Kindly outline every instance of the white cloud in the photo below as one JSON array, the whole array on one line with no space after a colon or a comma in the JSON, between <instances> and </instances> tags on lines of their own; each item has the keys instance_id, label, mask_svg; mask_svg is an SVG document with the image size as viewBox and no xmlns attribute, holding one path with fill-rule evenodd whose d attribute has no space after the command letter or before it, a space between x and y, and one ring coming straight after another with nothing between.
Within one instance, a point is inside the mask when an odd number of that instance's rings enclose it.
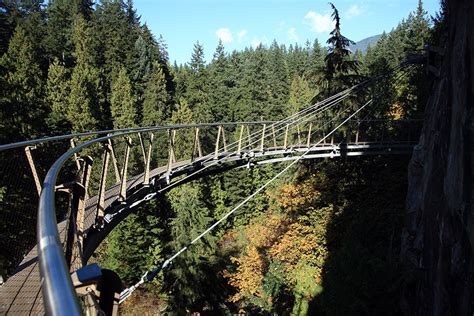
<instances>
[{"instance_id":1,"label":"white cloud","mask_svg":"<svg viewBox=\"0 0 474 316\"><path fill-rule=\"evenodd\" d=\"M349 19L362 15L364 12L363 8L356 4L354 4L350 6L346 12L346 15L348 19Z\"/></svg>"},{"instance_id":2,"label":"white cloud","mask_svg":"<svg viewBox=\"0 0 474 316\"><path fill-rule=\"evenodd\" d=\"M224 44L233 42L233 37L231 31L227 28L219 28L215 33L216 35Z\"/></svg>"},{"instance_id":3,"label":"white cloud","mask_svg":"<svg viewBox=\"0 0 474 316\"><path fill-rule=\"evenodd\" d=\"M259 46L261 43L262 45L262 41L259 39L255 38L251 40L251 46L255 48Z\"/></svg>"},{"instance_id":4,"label":"white cloud","mask_svg":"<svg viewBox=\"0 0 474 316\"><path fill-rule=\"evenodd\" d=\"M265 36L261 36L263 37L253 37L253 38L250 43L253 48L257 48L260 45L267 45L269 42L268 38Z\"/></svg>"},{"instance_id":5,"label":"white cloud","mask_svg":"<svg viewBox=\"0 0 474 316\"><path fill-rule=\"evenodd\" d=\"M296 29L293 27L292 27L288 29L287 34L289 39L293 41L298 41L299 39L298 34L297 36Z\"/></svg>"},{"instance_id":6,"label":"white cloud","mask_svg":"<svg viewBox=\"0 0 474 316\"><path fill-rule=\"evenodd\" d=\"M247 34L247 30L244 29L240 31L237 34L237 36L238 42L242 42L245 37Z\"/></svg>"},{"instance_id":7,"label":"white cloud","mask_svg":"<svg viewBox=\"0 0 474 316\"><path fill-rule=\"evenodd\" d=\"M324 14L320 14L316 12L312 11L309 11L305 16L304 18L307 25L309 25L312 31L318 33L328 32L332 30L334 26L334 23L329 13Z\"/></svg>"}]
</instances>

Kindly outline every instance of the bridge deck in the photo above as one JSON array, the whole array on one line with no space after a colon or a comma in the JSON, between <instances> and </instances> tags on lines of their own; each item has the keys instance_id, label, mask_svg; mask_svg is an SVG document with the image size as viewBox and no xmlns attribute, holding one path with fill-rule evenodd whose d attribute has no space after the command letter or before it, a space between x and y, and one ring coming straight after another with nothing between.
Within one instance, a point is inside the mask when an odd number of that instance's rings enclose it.
<instances>
[{"instance_id":1,"label":"bridge deck","mask_svg":"<svg viewBox=\"0 0 474 316\"><path fill-rule=\"evenodd\" d=\"M43 301L41 292L40 279L37 251L35 246L23 260L17 270L0 289L0 315L40 315L44 314ZM301 153L308 148L301 147L288 149L274 148L265 152L246 152L244 156L250 154L254 155L254 157L262 157L275 155ZM84 225L85 229L91 228L95 221L96 205L98 196L94 196L86 201L86 212ZM119 183L111 187L106 191L105 200L105 208L109 207L112 203L116 201L119 191ZM316 152L322 152L314 156L314 158L341 156L341 153L334 155L327 152L339 147L336 145L325 144L315 149ZM127 182L128 191L141 184L143 175L138 175L130 178ZM150 178L163 177L167 170L167 167L160 167L150 171ZM60 234L61 241L64 241L66 237L66 222L65 220L58 223L58 230ZM191 164L190 160L184 160L173 164L172 169L174 171ZM362 150L366 150L372 145L364 144L356 144ZM229 157L229 161L233 161L245 159L237 156ZM389 144L384 146L390 150L393 147L397 148L397 145ZM404 144L399 148L411 148L413 144L408 145ZM344 150L355 145L347 144ZM374 152L375 155L381 152Z\"/></svg>"}]
</instances>

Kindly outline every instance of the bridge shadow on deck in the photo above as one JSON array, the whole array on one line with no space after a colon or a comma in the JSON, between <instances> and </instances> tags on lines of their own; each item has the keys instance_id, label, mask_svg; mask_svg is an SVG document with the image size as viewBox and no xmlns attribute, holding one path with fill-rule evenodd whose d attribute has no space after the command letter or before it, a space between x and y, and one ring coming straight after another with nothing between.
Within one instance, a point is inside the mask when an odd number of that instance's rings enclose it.
<instances>
[{"instance_id":1,"label":"bridge shadow on deck","mask_svg":"<svg viewBox=\"0 0 474 316\"><path fill-rule=\"evenodd\" d=\"M327 227L328 256L324 263L322 275L322 291L310 302L308 315L399 315L399 296L401 276L398 259L400 248L400 236L405 210L405 202L407 183L407 168L409 156L373 156L369 158L361 158L346 160L327 160L323 164L328 180L321 196L328 203L334 204L335 210Z\"/></svg>"}]
</instances>

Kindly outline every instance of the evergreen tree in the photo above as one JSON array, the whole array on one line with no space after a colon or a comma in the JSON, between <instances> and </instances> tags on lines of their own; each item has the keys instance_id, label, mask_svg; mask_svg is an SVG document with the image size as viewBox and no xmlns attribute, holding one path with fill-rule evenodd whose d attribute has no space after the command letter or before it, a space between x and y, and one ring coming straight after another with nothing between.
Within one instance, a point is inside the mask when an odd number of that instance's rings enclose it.
<instances>
[{"instance_id":1,"label":"evergreen tree","mask_svg":"<svg viewBox=\"0 0 474 316\"><path fill-rule=\"evenodd\" d=\"M142 125L145 126L153 126L163 124L171 115L169 107L168 109L169 100L169 96L166 90L166 83L164 74L159 63L158 62L154 62L153 70L149 76L144 93L143 100Z\"/></svg>"},{"instance_id":2,"label":"evergreen tree","mask_svg":"<svg viewBox=\"0 0 474 316\"><path fill-rule=\"evenodd\" d=\"M51 134L56 135L65 134L69 132L71 128L70 122L67 119L67 107L70 90L70 86L69 82L70 78L70 71L56 60L50 65L48 72L48 77L46 87L46 100L51 109L48 119L48 126Z\"/></svg>"},{"instance_id":3,"label":"evergreen tree","mask_svg":"<svg viewBox=\"0 0 474 316\"><path fill-rule=\"evenodd\" d=\"M110 102L111 102L111 113L114 129L127 128L136 126L136 119L137 115L136 106L136 100L133 94L130 80L124 67L121 67L116 76L112 82Z\"/></svg>"},{"instance_id":4,"label":"evergreen tree","mask_svg":"<svg viewBox=\"0 0 474 316\"><path fill-rule=\"evenodd\" d=\"M0 57L6 52L8 48L8 44L14 32L16 26L15 15L15 8L12 1L2 1L0 4Z\"/></svg>"},{"instance_id":5,"label":"evergreen tree","mask_svg":"<svg viewBox=\"0 0 474 316\"><path fill-rule=\"evenodd\" d=\"M206 122L212 120L212 116L208 107L208 73L205 66L203 46L197 42L194 46L192 57L189 66L189 77L186 92L186 98L190 107L195 113L195 118L200 122Z\"/></svg>"},{"instance_id":6,"label":"evergreen tree","mask_svg":"<svg viewBox=\"0 0 474 316\"><path fill-rule=\"evenodd\" d=\"M271 109L269 105L269 99L271 86L269 82L268 61L265 49L261 44L254 52L248 52L248 56L243 57L244 63L237 93L238 93L236 104L235 115L235 120L260 120L261 118L270 119Z\"/></svg>"},{"instance_id":7,"label":"evergreen tree","mask_svg":"<svg viewBox=\"0 0 474 316\"><path fill-rule=\"evenodd\" d=\"M312 46L310 54L309 68L309 72L307 77L313 88L316 88L317 84L321 81L321 75L323 72L325 65L324 59L326 55L326 51L321 45L317 39L315 39Z\"/></svg>"},{"instance_id":8,"label":"evergreen tree","mask_svg":"<svg viewBox=\"0 0 474 316\"><path fill-rule=\"evenodd\" d=\"M101 43L100 48L101 56L107 82L106 83L107 87L110 83L113 75L113 71L123 66L130 72L133 70L133 63L134 47L138 34L131 24L130 26L126 10L128 8L122 0L107 0L101 2L97 7L95 12L97 28L97 40Z\"/></svg>"},{"instance_id":9,"label":"evergreen tree","mask_svg":"<svg viewBox=\"0 0 474 316\"><path fill-rule=\"evenodd\" d=\"M167 284L172 294L171 309L179 315L188 311L202 311L206 308L211 309L221 303L224 295L220 288L215 266L217 262L216 253L216 238L209 234L199 242L188 248L191 248L173 261L173 269L168 270ZM202 193L198 186L187 185L179 187L168 194L175 216L171 221L172 249L176 251L187 245L212 223L208 210L202 201Z\"/></svg>"},{"instance_id":10,"label":"evergreen tree","mask_svg":"<svg viewBox=\"0 0 474 316\"><path fill-rule=\"evenodd\" d=\"M295 76L291 84L289 102L289 108L287 114L290 115L296 113L305 108L311 105L311 101L315 94L313 90L311 89L308 81L303 77Z\"/></svg>"},{"instance_id":11,"label":"evergreen tree","mask_svg":"<svg viewBox=\"0 0 474 316\"><path fill-rule=\"evenodd\" d=\"M0 67L4 81L2 86L3 94L0 98L1 110L1 119L4 129L1 134L6 135L10 142L22 139L38 137L42 132L42 122L44 122L46 111L42 103L43 91L42 73L31 39L23 26L18 25L11 40L7 51L0 59Z\"/></svg>"},{"instance_id":12,"label":"evergreen tree","mask_svg":"<svg viewBox=\"0 0 474 316\"><path fill-rule=\"evenodd\" d=\"M66 65L71 66L73 62L73 43L72 39L73 23L75 13L74 3L68 0L53 0L48 3L47 13L48 17L46 26L47 34L45 38L45 48L47 52L49 60L57 59Z\"/></svg>"},{"instance_id":13,"label":"evergreen tree","mask_svg":"<svg viewBox=\"0 0 474 316\"><path fill-rule=\"evenodd\" d=\"M209 106L212 116L212 121L217 122L228 121L230 118L230 112L229 107L231 91L229 91L233 88L234 84L229 77L229 71L225 54L224 47L220 40L219 43L214 54L214 58L209 68L209 83L210 87L209 92Z\"/></svg>"},{"instance_id":14,"label":"evergreen tree","mask_svg":"<svg viewBox=\"0 0 474 316\"><path fill-rule=\"evenodd\" d=\"M72 127L71 132L81 132L97 130L98 126L98 121L101 117L100 98L100 80L99 71L94 67L95 61L94 54L91 50L91 45L92 41L91 30L84 18L79 15L75 18L73 39L75 47L74 56L76 61L76 65L72 73L70 83L70 92L68 100L67 116Z\"/></svg>"},{"instance_id":15,"label":"evergreen tree","mask_svg":"<svg viewBox=\"0 0 474 316\"><path fill-rule=\"evenodd\" d=\"M101 265L118 273L122 280L127 284L135 282L141 277L144 270L151 269L161 264L163 259L162 255L163 219L158 216L159 212L157 211L159 204L154 201L131 214L114 229L107 238L105 242L107 246L107 253ZM158 293L162 282L162 276L160 273L150 286L148 290Z\"/></svg>"},{"instance_id":16,"label":"evergreen tree","mask_svg":"<svg viewBox=\"0 0 474 316\"><path fill-rule=\"evenodd\" d=\"M329 51L325 58L326 65L325 74L325 79L327 86L327 91L328 95L332 95L350 84L353 78L352 74L357 73L358 71L358 62L350 59L351 52L348 48L350 44L356 44L341 34L339 11L331 2L330 5L333 10L332 16L335 23L335 29L330 33L330 37L327 41Z\"/></svg>"},{"instance_id":17,"label":"evergreen tree","mask_svg":"<svg viewBox=\"0 0 474 316\"><path fill-rule=\"evenodd\" d=\"M270 87L269 92L270 92L269 103L270 108L269 111L269 117L275 119L279 119L283 118L286 111L286 106L289 96L289 86L290 84L288 67L282 49L275 40L270 47L268 54L269 56L269 83Z\"/></svg>"}]
</instances>

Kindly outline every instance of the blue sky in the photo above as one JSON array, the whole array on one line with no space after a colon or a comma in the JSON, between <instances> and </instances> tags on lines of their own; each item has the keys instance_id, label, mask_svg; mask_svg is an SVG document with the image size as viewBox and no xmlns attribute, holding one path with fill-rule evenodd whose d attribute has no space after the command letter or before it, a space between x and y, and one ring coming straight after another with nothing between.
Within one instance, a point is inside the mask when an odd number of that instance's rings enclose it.
<instances>
[{"instance_id":1,"label":"blue sky","mask_svg":"<svg viewBox=\"0 0 474 316\"><path fill-rule=\"evenodd\" d=\"M242 49L249 46L256 46L260 43L268 45L275 39L280 43L288 44L297 43L303 44L308 38L311 42L316 38L324 44L333 25L330 18L331 11L327 0L241 0L237 1L225 0L135 0L135 5L142 22L147 24L157 38L161 34L167 44L171 62L186 63L190 60L194 43L198 41L203 44L207 61L211 59L220 38L223 42L227 52ZM344 35L355 41L390 30L417 7L418 0L333 0L341 15L341 28ZM423 4L429 15L434 15L439 9L439 0L424 0Z\"/></svg>"}]
</instances>

